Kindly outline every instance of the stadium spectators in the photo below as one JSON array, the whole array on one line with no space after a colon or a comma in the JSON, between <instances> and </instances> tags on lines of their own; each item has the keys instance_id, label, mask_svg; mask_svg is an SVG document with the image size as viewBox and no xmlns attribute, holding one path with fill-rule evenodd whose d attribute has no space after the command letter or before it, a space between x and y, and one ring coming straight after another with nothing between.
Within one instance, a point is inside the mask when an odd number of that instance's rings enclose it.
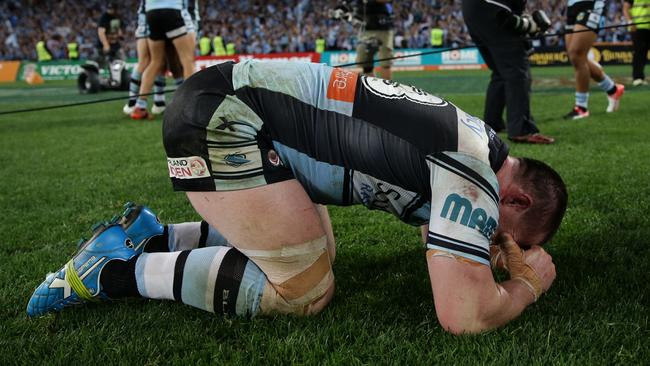
<instances>
[{"instance_id":1,"label":"stadium spectators","mask_svg":"<svg viewBox=\"0 0 650 366\"><path fill-rule=\"evenodd\" d=\"M336 6L337 0L207 0L200 3L203 34L211 38L217 35L222 36L225 42L233 42L238 53L302 52L315 50L315 40L321 36L325 38L328 49L353 50L356 45L357 31L348 23L329 19L328 10ZM93 56L95 49L97 22L105 5L105 0L5 0L0 2L0 59L36 59L35 44L46 35L48 41L57 34L65 39L76 38L81 58ZM436 25L444 30L444 46L463 46L471 43L460 9L460 1L445 0L394 1L396 48L421 48L430 47L430 29ZM122 46L128 57L135 57L136 0L120 0L114 2L118 5L124 25L125 40ZM528 4L546 11L554 22L550 32L560 31L564 22L564 1L539 0ZM629 36L624 27L600 33L600 41L620 41L629 40ZM608 24L617 24L623 21L620 1L611 1L607 10ZM545 43L549 45L563 45L561 38L548 38Z\"/></svg>"}]
</instances>

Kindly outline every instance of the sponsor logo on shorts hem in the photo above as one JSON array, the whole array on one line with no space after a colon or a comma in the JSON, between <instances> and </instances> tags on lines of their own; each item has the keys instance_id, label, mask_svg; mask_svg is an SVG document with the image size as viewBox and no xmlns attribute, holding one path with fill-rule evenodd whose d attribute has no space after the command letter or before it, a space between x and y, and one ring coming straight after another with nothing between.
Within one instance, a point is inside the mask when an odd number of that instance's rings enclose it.
<instances>
[{"instance_id":1,"label":"sponsor logo on shorts hem","mask_svg":"<svg viewBox=\"0 0 650 366\"><path fill-rule=\"evenodd\" d=\"M210 174L205 161L202 157L196 156L191 157L173 158L167 158L169 175L171 178L184 179L194 179L210 177Z\"/></svg>"}]
</instances>

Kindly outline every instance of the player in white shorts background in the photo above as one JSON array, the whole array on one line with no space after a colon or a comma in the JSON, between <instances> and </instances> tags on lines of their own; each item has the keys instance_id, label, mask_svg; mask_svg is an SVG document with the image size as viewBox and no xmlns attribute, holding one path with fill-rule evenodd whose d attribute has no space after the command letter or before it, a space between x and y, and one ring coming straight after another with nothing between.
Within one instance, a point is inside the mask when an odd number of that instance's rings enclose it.
<instances>
[{"instance_id":1,"label":"player in white shorts background","mask_svg":"<svg viewBox=\"0 0 650 366\"><path fill-rule=\"evenodd\" d=\"M597 31L605 25L605 18L606 0L567 0L567 22L565 29L570 32L575 31L579 33L569 33L565 35L566 50L570 61L574 67L576 83L575 104L572 110L563 117L567 119L581 119L589 116L588 104L589 98L589 83L591 78L597 82L599 87L607 93L608 103L606 112L610 113L618 110L621 98L624 92L624 85L615 83L604 71L602 66L588 56L590 50L597 38Z\"/></svg>"},{"instance_id":2,"label":"player in white shorts background","mask_svg":"<svg viewBox=\"0 0 650 366\"><path fill-rule=\"evenodd\" d=\"M145 0L141 0L138 6L138 16L137 25L135 33L138 63L131 73L129 88L129 99L123 108L123 112L127 115L131 115L134 112L142 78L142 74L150 62L150 55L147 40L149 36L149 27L146 20ZM177 86L181 84L183 80L183 73L181 64L175 49L171 43L167 40L165 49L166 53L166 63L165 70L170 70L175 80ZM155 78L153 87L154 97L154 103L151 110L152 114L156 115L164 112L166 105L164 90L166 85L166 80L164 72ZM183 9L182 15L190 35L196 35L199 23L198 1L186 3L188 9Z\"/></svg>"},{"instance_id":3,"label":"player in white shorts background","mask_svg":"<svg viewBox=\"0 0 650 366\"><path fill-rule=\"evenodd\" d=\"M195 25L189 14L185 0L144 0L144 7L148 32L147 45L150 56L150 60L143 72L138 97L135 104L135 108L131 113L131 119L145 119L149 117L147 110L147 96L151 91L156 77L165 71L166 59L165 46L167 41L170 41L175 49L182 66L184 80L194 73L194 56L196 33Z\"/></svg>"},{"instance_id":4,"label":"player in white shorts background","mask_svg":"<svg viewBox=\"0 0 650 366\"><path fill-rule=\"evenodd\" d=\"M178 90L164 117L163 137L174 190L184 191L205 222L163 226L147 208L129 209L121 218L99 229L68 264L41 284L28 304L29 315L38 315L86 300L128 296L176 300L211 312L240 315L277 314L309 315L321 311L333 297L335 244L327 209L320 204L349 205L360 204L392 213L407 223L425 228L427 259L436 310L442 326L452 333L476 332L500 326L513 319L550 287L556 272L550 256L539 246L550 239L558 228L566 208L567 196L563 181L550 167L536 160L510 157L505 143L479 119L467 114L447 101L416 88L318 64L246 61L238 64L226 63L205 69L186 81ZM497 284L491 272L491 243L500 245L511 279Z\"/></svg>"}]
</instances>

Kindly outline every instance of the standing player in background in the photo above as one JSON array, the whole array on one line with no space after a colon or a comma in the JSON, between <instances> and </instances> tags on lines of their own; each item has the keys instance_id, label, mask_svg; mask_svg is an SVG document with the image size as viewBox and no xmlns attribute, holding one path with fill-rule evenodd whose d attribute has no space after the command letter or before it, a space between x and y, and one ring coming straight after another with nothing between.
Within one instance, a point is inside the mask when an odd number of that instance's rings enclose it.
<instances>
[{"instance_id":1,"label":"standing player in background","mask_svg":"<svg viewBox=\"0 0 650 366\"><path fill-rule=\"evenodd\" d=\"M650 24L630 25L630 30L632 37L634 53L633 56L633 86L647 85L645 78L644 69L647 62L648 52L650 49ZM629 23L645 23L650 22L650 0L625 0L623 6L624 15Z\"/></svg>"},{"instance_id":2,"label":"standing player in background","mask_svg":"<svg viewBox=\"0 0 650 366\"><path fill-rule=\"evenodd\" d=\"M147 44L150 55L150 61L144 70L135 109L131 114L132 119L144 119L148 118L146 94L150 93L156 77L165 71L166 59L165 49L167 40L171 42L177 53L183 69L183 79L189 77L194 71L194 54L196 34L195 26L187 10L187 6L184 0L145 0L146 21L148 26L149 34Z\"/></svg>"},{"instance_id":3,"label":"standing player in background","mask_svg":"<svg viewBox=\"0 0 650 366\"><path fill-rule=\"evenodd\" d=\"M196 42L200 28L200 14L199 9L198 0L188 0L185 2L186 7L183 11L183 16L186 21L186 24L191 24L188 29L188 33L194 36Z\"/></svg>"},{"instance_id":4,"label":"standing player in background","mask_svg":"<svg viewBox=\"0 0 650 366\"><path fill-rule=\"evenodd\" d=\"M589 116L588 106L590 78L595 80L600 88L607 93L608 103L606 112L614 112L619 108L620 100L624 92L624 85L616 84L603 70L602 66L587 56L597 37L598 28L604 27L605 18L604 14L606 0L568 0L567 15L566 31L575 33L565 35L565 43L568 56L575 70L576 88L574 108L563 117L567 119L581 119Z\"/></svg>"},{"instance_id":5,"label":"standing player in background","mask_svg":"<svg viewBox=\"0 0 650 366\"><path fill-rule=\"evenodd\" d=\"M142 74L150 62L150 55L147 43L147 39L149 36L149 29L146 19L145 1L141 0L138 9L138 21L135 33L136 41L136 47L138 62L132 72L129 87L129 100L123 108L123 112L130 116L134 111L141 83ZM154 104L151 111L153 115L162 114L166 106L164 91L166 84L166 80L164 71L155 78L153 89L154 93ZM167 60L165 69L169 69L174 76L176 85L180 85L183 80L182 68L172 44L167 41L166 46ZM198 9L198 1L189 3L187 10L184 10L184 17L186 20L186 24L192 24L194 30L198 28Z\"/></svg>"},{"instance_id":6,"label":"standing player in background","mask_svg":"<svg viewBox=\"0 0 650 366\"><path fill-rule=\"evenodd\" d=\"M356 62L362 65L364 74L372 76L374 67L373 59L376 53L380 59L391 58L394 45L393 16L392 6L389 0L357 0L357 16L362 16L364 24L359 39L356 50L357 55ZM392 79L391 65L393 61L388 60L379 62L380 69L379 76L385 79Z\"/></svg>"},{"instance_id":7,"label":"standing player in background","mask_svg":"<svg viewBox=\"0 0 650 366\"><path fill-rule=\"evenodd\" d=\"M142 74L150 62L150 55L147 43L147 39L149 35L149 29L146 20L145 1L141 0L138 7L137 27L135 32L136 44L136 49L138 62L131 74L129 89L129 100L123 108L125 114L130 115L134 111L141 83ZM159 114L163 112L165 107L164 92L165 79L164 74L159 74L154 81L154 105L152 108L152 114ZM159 96L163 96L161 101Z\"/></svg>"}]
</instances>

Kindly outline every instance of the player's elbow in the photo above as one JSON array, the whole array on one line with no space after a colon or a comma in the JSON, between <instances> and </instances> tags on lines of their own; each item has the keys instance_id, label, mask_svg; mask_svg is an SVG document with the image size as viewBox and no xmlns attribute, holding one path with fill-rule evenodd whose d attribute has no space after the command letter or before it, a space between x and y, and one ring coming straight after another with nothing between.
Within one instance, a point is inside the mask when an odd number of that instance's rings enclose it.
<instances>
[{"instance_id":1,"label":"player's elbow","mask_svg":"<svg viewBox=\"0 0 650 366\"><path fill-rule=\"evenodd\" d=\"M471 334L475 334L480 333L488 329L488 328L482 325L480 319L476 318L457 316L442 316L438 315L438 320L442 328L449 333L456 335Z\"/></svg>"},{"instance_id":2,"label":"player's elbow","mask_svg":"<svg viewBox=\"0 0 650 366\"><path fill-rule=\"evenodd\" d=\"M459 298L458 301L448 301L443 304L436 303L436 312L439 323L444 330L454 335L471 334L478 334L491 328L485 320L485 316L481 311L479 306L470 299Z\"/></svg>"}]
</instances>

